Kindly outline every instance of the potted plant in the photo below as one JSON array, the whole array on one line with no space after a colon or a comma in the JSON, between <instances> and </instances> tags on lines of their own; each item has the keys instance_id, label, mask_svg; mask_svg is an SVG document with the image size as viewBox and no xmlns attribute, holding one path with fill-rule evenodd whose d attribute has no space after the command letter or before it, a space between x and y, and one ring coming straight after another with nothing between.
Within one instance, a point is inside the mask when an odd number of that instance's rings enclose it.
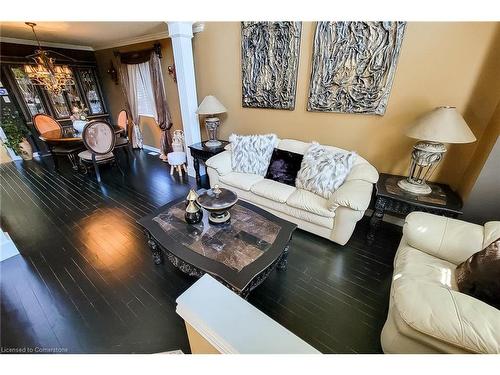
<instances>
[{"instance_id":1,"label":"potted plant","mask_svg":"<svg viewBox=\"0 0 500 375\"><path fill-rule=\"evenodd\" d=\"M17 112L12 112L10 108L4 108L2 109L0 125L5 133L6 139L3 141L4 145L12 149L16 154L20 156L25 160L31 160L33 156L33 151L30 144L26 138L30 133L26 127L21 121Z\"/></svg>"}]
</instances>

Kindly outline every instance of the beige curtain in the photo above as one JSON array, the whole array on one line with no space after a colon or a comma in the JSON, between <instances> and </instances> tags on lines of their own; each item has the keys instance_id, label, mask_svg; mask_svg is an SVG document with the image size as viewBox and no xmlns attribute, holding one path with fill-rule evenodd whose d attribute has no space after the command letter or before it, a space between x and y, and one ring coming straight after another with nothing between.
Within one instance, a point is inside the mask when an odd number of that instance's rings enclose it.
<instances>
[{"instance_id":1,"label":"beige curtain","mask_svg":"<svg viewBox=\"0 0 500 375\"><path fill-rule=\"evenodd\" d=\"M128 64L122 64L120 55L118 55L118 66L122 85L121 85L125 102L126 110L131 115L132 125L128 135L131 140L132 148L143 148L143 139L139 124L139 118L137 102L136 100L134 78L129 76L128 68Z\"/></svg>"},{"instance_id":2,"label":"beige curtain","mask_svg":"<svg viewBox=\"0 0 500 375\"><path fill-rule=\"evenodd\" d=\"M150 66L151 78L154 95L156 111L157 116L156 120L161 130L161 144L160 146L161 154L160 158L165 159L167 154L172 151L171 146L172 140L170 130L173 124L171 118L166 97L160 58L157 53L152 53L149 62Z\"/></svg>"}]
</instances>

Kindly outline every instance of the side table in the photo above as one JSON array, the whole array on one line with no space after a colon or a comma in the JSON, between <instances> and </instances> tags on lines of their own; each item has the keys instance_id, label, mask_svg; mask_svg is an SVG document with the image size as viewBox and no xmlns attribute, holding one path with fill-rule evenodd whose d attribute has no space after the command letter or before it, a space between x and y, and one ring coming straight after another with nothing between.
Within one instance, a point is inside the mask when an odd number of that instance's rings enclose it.
<instances>
[{"instance_id":1,"label":"side table","mask_svg":"<svg viewBox=\"0 0 500 375\"><path fill-rule=\"evenodd\" d=\"M224 151L224 147L230 143L227 141L219 140L223 144L218 147L207 147L204 142L197 143L192 145L188 146L190 150L191 155L193 158L193 162L196 175L196 180L197 184L201 184L200 169L200 163L199 165L200 160L204 162L211 157L220 153Z\"/></svg>"},{"instance_id":2,"label":"side table","mask_svg":"<svg viewBox=\"0 0 500 375\"><path fill-rule=\"evenodd\" d=\"M416 195L401 189L397 184L400 179L405 178L405 176L401 176L381 173L378 181L375 187L376 200L375 201L375 208L370 220L370 229L366 239L370 242L373 242L378 228L385 212L389 212L405 216L411 212L416 211L421 211L455 218L462 214L462 199L447 184L427 183L432 189L431 194L423 195Z\"/></svg>"}]
</instances>

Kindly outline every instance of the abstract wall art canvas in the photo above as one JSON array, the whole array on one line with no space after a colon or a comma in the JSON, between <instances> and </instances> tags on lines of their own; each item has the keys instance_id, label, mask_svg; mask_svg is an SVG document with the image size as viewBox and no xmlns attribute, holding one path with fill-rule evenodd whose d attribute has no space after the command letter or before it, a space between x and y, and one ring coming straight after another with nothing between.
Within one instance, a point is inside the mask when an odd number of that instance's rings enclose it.
<instances>
[{"instance_id":1,"label":"abstract wall art canvas","mask_svg":"<svg viewBox=\"0 0 500 375\"><path fill-rule=\"evenodd\" d=\"M301 22L241 22L242 62L242 107L279 109L294 110L295 102L300 46L301 30Z\"/></svg>"},{"instance_id":2,"label":"abstract wall art canvas","mask_svg":"<svg viewBox=\"0 0 500 375\"><path fill-rule=\"evenodd\" d=\"M309 111L373 114L381 115L385 113L389 96L393 81L406 23L402 22L318 22L314 38L312 68L308 106Z\"/></svg>"}]
</instances>

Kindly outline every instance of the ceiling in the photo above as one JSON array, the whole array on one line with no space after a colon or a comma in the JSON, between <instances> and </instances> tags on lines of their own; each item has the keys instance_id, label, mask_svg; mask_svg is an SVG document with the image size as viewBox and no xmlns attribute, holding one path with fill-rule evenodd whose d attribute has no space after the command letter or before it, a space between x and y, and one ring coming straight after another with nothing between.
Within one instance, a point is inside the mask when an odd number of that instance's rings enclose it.
<instances>
[{"instance_id":1,"label":"ceiling","mask_svg":"<svg viewBox=\"0 0 500 375\"><path fill-rule=\"evenodd\" d=\"M117 47L123 45L137 43L144 41L163 38L168 36L167 25L165 22L38 22L34 21L38 24L35 29L39 39L48 45L63 44L74 46L81 46L96 50L100 49ZM0 22L0 37L7 42L9 38L22 39L30 41L34 41L34 36L30 27L21 22Z\"/></svg>"}]
</instances>

